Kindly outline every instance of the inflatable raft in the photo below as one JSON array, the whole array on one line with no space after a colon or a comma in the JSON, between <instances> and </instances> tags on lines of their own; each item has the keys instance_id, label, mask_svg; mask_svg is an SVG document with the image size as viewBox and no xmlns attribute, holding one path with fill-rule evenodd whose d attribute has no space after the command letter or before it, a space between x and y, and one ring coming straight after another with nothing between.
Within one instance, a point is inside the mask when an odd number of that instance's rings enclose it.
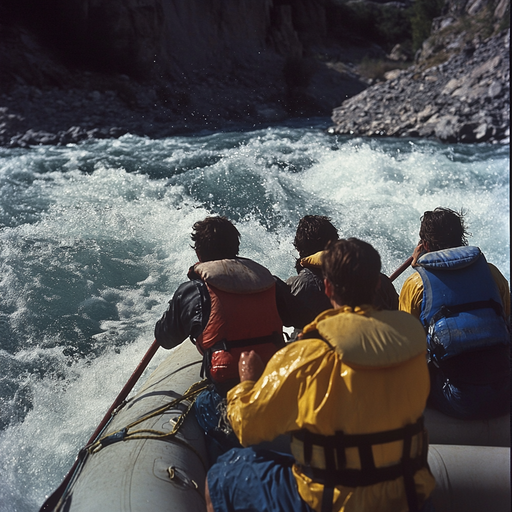
<instances>
[{"instance_id":1,"label":"inflatable raft","mask_svg":"<svg viewBox=\"0 0 512 512\"><path fill-rule=\"evenodd\" d=\"M171 353L150 376L140 391L117 412L99 437L101 441L82 451L75 469L63 494L52 501L51 509L46 502L41 511L89 512L102 510L112 512L152 512L156 510L172 510L176 512L205 512L204 485L207 468L207 458L203 434L190 410L194 397L201 388L200 377L201 358L194 345L186 341L176 348ZM435 411L427 410L425 414L430 443L429 464L437 483L433 498L437 512L511 512L510 486L510 429L509 416L486 421L465 422L451 419Z\"/></svg>"}]
</instances>

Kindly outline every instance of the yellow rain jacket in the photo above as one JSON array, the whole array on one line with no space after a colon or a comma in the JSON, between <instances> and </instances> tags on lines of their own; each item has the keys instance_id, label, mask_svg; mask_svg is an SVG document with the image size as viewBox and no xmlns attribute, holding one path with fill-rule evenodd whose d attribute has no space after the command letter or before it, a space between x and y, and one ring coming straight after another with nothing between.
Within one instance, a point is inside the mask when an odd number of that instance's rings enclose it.
<instances>
[{"instance_id":1,"label":"yellow rain jacket","mask_svg":"<svg viewBox=\"0 0 512 512\"><path fill-rule=\"evenodd\" d=\"M396 311L378 311L369 306L353 310L349 307L325 311L304 329L305 333L317 330L322 339L310 338L291 343L276 353L267 365L263 374L257 382L244 381L228 392L228 417L240 441L244 446L272 440L279 435L305 429L315 434L329 436L340 430L347 434L367 434L397 429L416 422L423 412L429 391L429 378L426 359L426 338L420 322L407 313ZM403 478L399 478L363 487L346 487L339 485L334 488L333 512L404 512L408 511ZM297 461L293 468L300 495L312 508L319 512L322 504L323 485L305 475L300 464L303 451L298 440L293 440L292 451ZM372 449L376 467L389 466L399 462L402 454L402 440L390 443L374 445ZM433 490L435 483L428 467L415 472L414 483L420 507ZM346 448L346 468L361 469L357 448ZM311 465L325 468L322 449L314 445Z\"/></svg>"}]
</instances>

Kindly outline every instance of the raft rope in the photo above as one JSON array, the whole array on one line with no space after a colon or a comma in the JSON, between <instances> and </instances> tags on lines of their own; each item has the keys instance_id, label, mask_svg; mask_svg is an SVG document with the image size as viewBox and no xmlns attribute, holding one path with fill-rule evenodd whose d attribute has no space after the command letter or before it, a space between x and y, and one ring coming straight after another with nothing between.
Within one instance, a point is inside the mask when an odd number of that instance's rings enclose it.
<instances>
[{"instance_id":1,"label":"raft rope","mask_svg":"<svg viewBox=\"0 0 512 512\"><path fill-rule=\"evenodd\" d=\"M176 437L180 428L191 410L198 395L207 388L209 382L205 379L192 385L183 395L158 409L140 418L121 429L102 437L85 448L91 454L97 453L103 448L109 445L120 441L148 439L153 440L167 440L172 439L176 442L188 448L197 455L206 471L207 469L202 458L195 448L186 442ZM150 429L142 429L130 431L135 426L153 417L158 416L175 407L184 401L188 401L186 409L174 422L174 426L170 432L166 432Z\"/></svg>"}]
</instances>

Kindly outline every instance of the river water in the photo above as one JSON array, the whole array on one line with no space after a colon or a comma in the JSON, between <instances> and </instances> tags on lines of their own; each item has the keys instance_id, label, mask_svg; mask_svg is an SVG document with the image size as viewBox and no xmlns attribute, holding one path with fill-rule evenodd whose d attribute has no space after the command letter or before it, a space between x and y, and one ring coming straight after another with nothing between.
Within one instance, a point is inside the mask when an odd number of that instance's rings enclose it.
<instances>
[{"instance_id":1,"label":"river water","mask_svg":"<svg viewBox=\"0 0 512 512\"><path fill-rule=\"evenodd\" d=\"M117 140L98 140L60 147L41 146L28 149L0 149L0 512L34 512L57 486L153 340L153 328L176 287L184 280L188 267L195 262L190 240L191 224L211 214L223 214L235 222L242 235L240 255L258 260L283 280L293 274L295 254L292 243L298 219L307 214L329 215L343 237L355 236L373 244L381 254L384 272L389 275L411 254L417 240L421 213L439 206L465 210L471 245L478 245L509 280L509 146L473 145L449 145L421 140L333 137L324 132L329 120L322 119L259 130L203 134L155 140L127 135ZM148 371L168 354L161 348ZM394 282L398 291L410 270Z\"/></svg>"}]
</instances>

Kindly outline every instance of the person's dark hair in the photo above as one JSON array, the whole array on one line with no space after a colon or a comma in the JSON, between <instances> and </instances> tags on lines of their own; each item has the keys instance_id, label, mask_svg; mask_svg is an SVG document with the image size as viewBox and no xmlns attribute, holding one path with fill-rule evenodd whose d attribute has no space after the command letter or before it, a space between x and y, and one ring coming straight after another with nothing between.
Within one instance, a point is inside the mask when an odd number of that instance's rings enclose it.
<instances>
[{"instance_id":1,"label":"person's dark hair","mask_svg":"<svg viewBox=\"0 0 512 512\"><path fill-rule=\"evenodd\" d=\"M315 215L306 215L299 222L293 244L298 253L300 258L296 263L296 269L300 272L300 259L309 256L325 249L328 243L336 241L339 238L337 229L332 225L330 217Z\"/></svg>"},{"instance_id":2,"label":"person's dark hair","mask_svg":"<svg viewBox=\"0 0 512 512\"><path fill-rule=\"evenodd\" d=\"M332 286L335 301L340 305L347 305L352 307L373 303L374 298L379 280L381 267L381 261L379 253L370 244L355 238L340 240L330 244L322 256L322 268L324 276Z\"/></svg>"},{"instance_id":3,"label":"person's dark hair","mask_svg":"<svg viewBox=\"0 0 512 512\"><path fill-rule=\"evenodd\" d=\"M234 225L225 217L208 217L201 221L196 222L193 226L193 232L191 236L194 244L191 248L195 249L201 261L211 261L215 260L233 258L237 256L239 250L240 234Z\"/></svg>"},{"instance_id":4,"label":"person's dark hair","mask_svg":"<svg viewBox=\"0 0 512 512\"><path fill-rule=\"evenodd\" d=\"M463 211L459 212L446 208L439 207L431 211L426 211L421 218L421 224L419 233L420 241L428 243L429 251L435 251L468 245L467 237L469 234L465 228Z\"/></svg>"}]
</instances>

